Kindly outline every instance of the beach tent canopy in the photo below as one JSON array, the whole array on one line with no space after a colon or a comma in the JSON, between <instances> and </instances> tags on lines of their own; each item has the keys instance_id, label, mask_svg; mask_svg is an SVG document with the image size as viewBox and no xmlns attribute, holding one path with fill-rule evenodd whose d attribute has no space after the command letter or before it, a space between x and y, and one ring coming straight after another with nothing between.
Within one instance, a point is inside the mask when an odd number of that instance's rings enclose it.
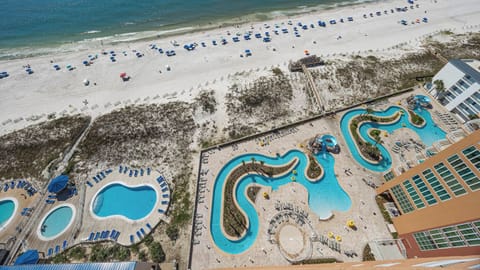
<instances>
[{"instance_id":1,"label":"beach tent canopy","mask_svg":"<svg viewBox=\"0 0 480 270\"><path fill-rule=\"evenodd\" d=\"M61 175L52 179L48 186L48 191L53 193L57 193L64 189L67 186L69 179L67 175Z\"/></svg>"},{"instance_id":2,"label":"beach tent canopy","mask_svg":"<svg viewBox=\"0 0 480 270\"><path fill-rule=\"evenodd\" d=\"M36 264L39 260L39 254L37 250L27 250L27 251L18 257L14 263L14 265L15 265Z\"/></svg>"}]
</instances>

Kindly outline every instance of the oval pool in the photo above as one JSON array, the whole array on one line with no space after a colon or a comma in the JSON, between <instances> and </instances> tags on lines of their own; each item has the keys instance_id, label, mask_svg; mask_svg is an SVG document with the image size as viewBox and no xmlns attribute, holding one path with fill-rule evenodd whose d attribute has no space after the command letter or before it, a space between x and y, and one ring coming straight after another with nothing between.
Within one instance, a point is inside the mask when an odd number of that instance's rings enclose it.
<instances>
[{"instance_id":1,"label":"oval pool","mask_svg":"<svg viewBox=\"0 0 480 270\"><path fill-rule=\"evenodd\" d=\"M1 230L7 226L9 222L13 219L14 215L15 211L16 213L17 204L14 198L8 198L0 200L0 230Z\"/></svg>"},{"instance_id":2,"label":"oval pool","mask_svg":"<svg viewBox=\"0 0 480 270\"><path fill-rule=\"evenodd\" d=\"M91 208L92 213L100 218L105 218L117 216L123 217L129 220L139 220L148 216L153 210L157 201L157 194L154 188L148 185L137 186L135 187L130 187L118 182L115 182L104 187L97 193L92 201Z\"/></svg>"},{"instance_id":3,"label":"oval pool","mask_svg":"<svg viewBox=\"0 0 480 270\"><path fill-rule=\"evenodd\" d=\"M70 226L73 223L75 210L74 206L70 204L62 204L55 208L50 211L45 217L40 224L38 228L38 234L40 239L46 240L50 240L55 238L59 236L65 232Z\"/></svg>"}]
</instances>

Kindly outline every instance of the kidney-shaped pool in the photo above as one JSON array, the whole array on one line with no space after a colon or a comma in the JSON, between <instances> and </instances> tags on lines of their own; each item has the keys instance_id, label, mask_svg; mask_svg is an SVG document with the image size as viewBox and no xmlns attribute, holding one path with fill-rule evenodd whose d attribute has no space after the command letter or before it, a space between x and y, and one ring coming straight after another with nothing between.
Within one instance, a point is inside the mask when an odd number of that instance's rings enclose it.
<instances>
[{"instance_id":1,"label":"kidney-shaped pool","mask_svg":"<svg viewBox=\"0 0 480 270\"><path fill-rule=\"evenodd\" d=\"M148 216L153 210L157 201L157 194L153 187L148 185L144 185L133 187L127 186L121 183L117 182L116 183L110 184L102 188L96 195L92 201L91 208L93 214L100 218L107 218L116 216L120 216L130 220L139 220Z\"/></svg>"}]
</instances>

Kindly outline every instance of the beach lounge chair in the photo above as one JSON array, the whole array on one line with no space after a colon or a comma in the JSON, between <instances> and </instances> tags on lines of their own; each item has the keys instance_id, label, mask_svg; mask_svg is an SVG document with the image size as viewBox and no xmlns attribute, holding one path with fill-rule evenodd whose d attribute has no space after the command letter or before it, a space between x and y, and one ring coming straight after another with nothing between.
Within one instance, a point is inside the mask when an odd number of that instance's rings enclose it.
<instances>
[{"instance_id":1,"label":"beach lounge chair","mask_svg":"<svg viewBox=\"0 0 480 270\"><path fill-rule=\"evenodd\" d=\"M53 255L53 248L49 248L47 254L48 258L49 257Z\"/></svg>"},{"instance_id":2,"label":"beach lounge chair","mask_svg":"<svg viewBox=\"0 0 480 270\"><path fill-rule=\"evenodd\" d=\"M133 245L134 241L134 236L132 235L130 235L130 241Z\"/></svg>"},{"instance_id":3,"label":"beach lounge chair","mask_svg":"<svg viewBox=\"0 0 480 270\"><path fill-rule=\"evenodd\" d=\"M168 203L168 201L165 201L165 200L160 203L163 205L167 205Z\"/></svg>"},{"instance_id":4,"label":"beach lounge chair","mask_svg":"<svg viewBox=\"0 0 480 270\"><path fill-rule=\"evenodd\" d=\"M141 228L140 230L143 235L146 235L144 228Z\"/></svg>"},{"instance_id":5,"label":"beach lounge chair","mask_svg":"<svg viewBox=\"0 0 480 270\"><path fill-rule=\"evenodd\" d=\"M116 234L116 230L114 229L113 229L109 237L113 239Z\"/></svg>"},{"instance_id":6,"label":"beach lounge chair","mask_svg":"<svg viewBox=\"0 0 480 270\"><path fill-rule=\"evenodd\" d=\"M55 248L55 254L58 254L60 251L60 247L58 244Z\"/></svg>"},{"instance_id":7,"label":"beach lounge chair","mask_svg":"<svg viewBox=\"0 0 480 270\"><path fill-rule=\"evenodd\" d=\"M88 241L93 241L94 239L95 233L91 232L89 236Z\"/></svg>"},{"instance_id":8,"label":"beach lounge chair","mask_svg":"<svg viewBox=\"0 0 480 270\"><path fill-rule=\"evenodd\" d=\"M143 239L142 238L140 231L137 231L136 234L139 239Z\"/></svg>"},{"instance_id":9,"label":"beach lounge chair","mask_svg":"<svg viewBox=\"0 0 480 270\"><path fill-rule=\"evenodd\" d=\"M167 186L166 182L163 182L159 185L163 188Z\"/></svg>"},{"instance_id":10,"label":"beach lounge chair","mask_svg":"<svg viewBox=\"0 0 480 270\"><path fill-rule=\"evenodd\" d=\"M163 192L167 192L168 188L169 187L164 187L164 189L163 187L161 191Z\"/></svg>"},{"instance_id":11,"label":"beach lounge chair","mask_svg":"<svg viewBox=\"0 0 480 270\"><path fill-rule=\"evenodd\" d=\"M100 232L96 232L96 234L94 238L94 241L98 240L98 239L100 236Z\"/></svg>"},{"instance_id":12,"label":"beach lounge chair","mask_svg":"<svg viewBox=\"0 0 480 270\"><path fill-rule=\"evenodd\" d=\"M162 214L163 214L166 212L162 209L158 209L158 212Z\"/></svg>"},{"instance_id":13,"label":"beach lounge chair","mask_svg":"<svg viewBox=\"0 0 480 270\"><path fill-rule=\"evenodd\" d=\"M65 250L67 248L68 244L67 240L64 240L62 245L62 249Z\"/></svg>"},{"instance_id":14,"label":"beach lounge chair","mask_svg":"<svg viewBox=\"0 0 480 270\"><path fill-rule=\"evenodd\" d=\"M149 230L152 230L152 228L150 224L148 222L146 225Z\"/></svg>"},{"instance_id":15,"label":"beach lounge chair","mask_svg":"<svg viewBox=\"0 0 480 270\"><path fill-rule=\"evenodd\" d=\"M110 232L108 229L105 233L105 234L103 238L105 239L109 237L110 233Z\"/></svg>"},{"instance_id":16,"label":"beach lounge chair","mask_svg":"<svg viewBox=\"0 0 480 270\"><path fill-rule=\"evenodd\" d=\"M169 198L169 194L162 194L162 197L165 198Z\"/></svg>"},{"instance_id":17,"label":"beach lounge chair","mask_svg":"<svg viewBox=\"0 0 480 270\"><path fill-rule=\"evenodd\" d=\"M116 241L117 241L119 236L120 236L120 232L118 231L117 231L113 239Z\"/></svg>"}]
</instances>

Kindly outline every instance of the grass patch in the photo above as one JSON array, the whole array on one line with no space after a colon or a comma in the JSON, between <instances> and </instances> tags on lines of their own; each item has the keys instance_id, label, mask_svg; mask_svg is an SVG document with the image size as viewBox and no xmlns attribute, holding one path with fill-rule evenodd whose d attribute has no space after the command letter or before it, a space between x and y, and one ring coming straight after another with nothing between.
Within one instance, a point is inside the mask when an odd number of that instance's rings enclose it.
<instances>
[{"instance_id":1,"label":"grass patch","mask_svg":"<svg viewBox=\"0 0 480 270\"><path fill-rule=\"evenodd\" d=\"M364 261L375 261L375 258L372 252L371 253L371 249L368 243L364 248L363 250L362 259Z\"/></svg>"},{"instance_id":2,"label":"grass patch","mask_svg":"<svg viewBox=\"0 0 480 270\"><path fill-rule=\"evenodd\" d=\"M88 125L91 117L77 115L60 118L35 125L7 134L0 137L0 174L2 178L34 178L38 180L50 180L42 178L42 173L47 167L54 169L58 160L74 143Z\"/></svg>"},{"instance_id":3,"label":"grass patch","mask_svg":"<svg viewBox=\"0 0 480 270\"><path fill-rule=\"evenodd\" d=\"M262 187L254 186L249 186L247 190L247 197L253 202L255 202L259 191L261 188Z\"/></svg>"},{"instance_id":4,"label":"grass patch","mask_svg":"<svg viewBox=\"0 0 480 270\"><path fill-rule=\"evenodd\" d=\"M417 114L412 110L408 110L410 117L411 120L413 124L419 126L423 125L425 121L422 117Z\"/></svg>"},{"instance_id":5,"label":"grass patch","mask_svg":"<svg viewBox=\"0 0 480 270\"><path fill-rule=\"evenodd\" d=\"M314 156L308 153L309 163L307 170L307 176L311 179L318 179L322 174L322 168L318 163Z\"/></svg>"}]
</instances>

